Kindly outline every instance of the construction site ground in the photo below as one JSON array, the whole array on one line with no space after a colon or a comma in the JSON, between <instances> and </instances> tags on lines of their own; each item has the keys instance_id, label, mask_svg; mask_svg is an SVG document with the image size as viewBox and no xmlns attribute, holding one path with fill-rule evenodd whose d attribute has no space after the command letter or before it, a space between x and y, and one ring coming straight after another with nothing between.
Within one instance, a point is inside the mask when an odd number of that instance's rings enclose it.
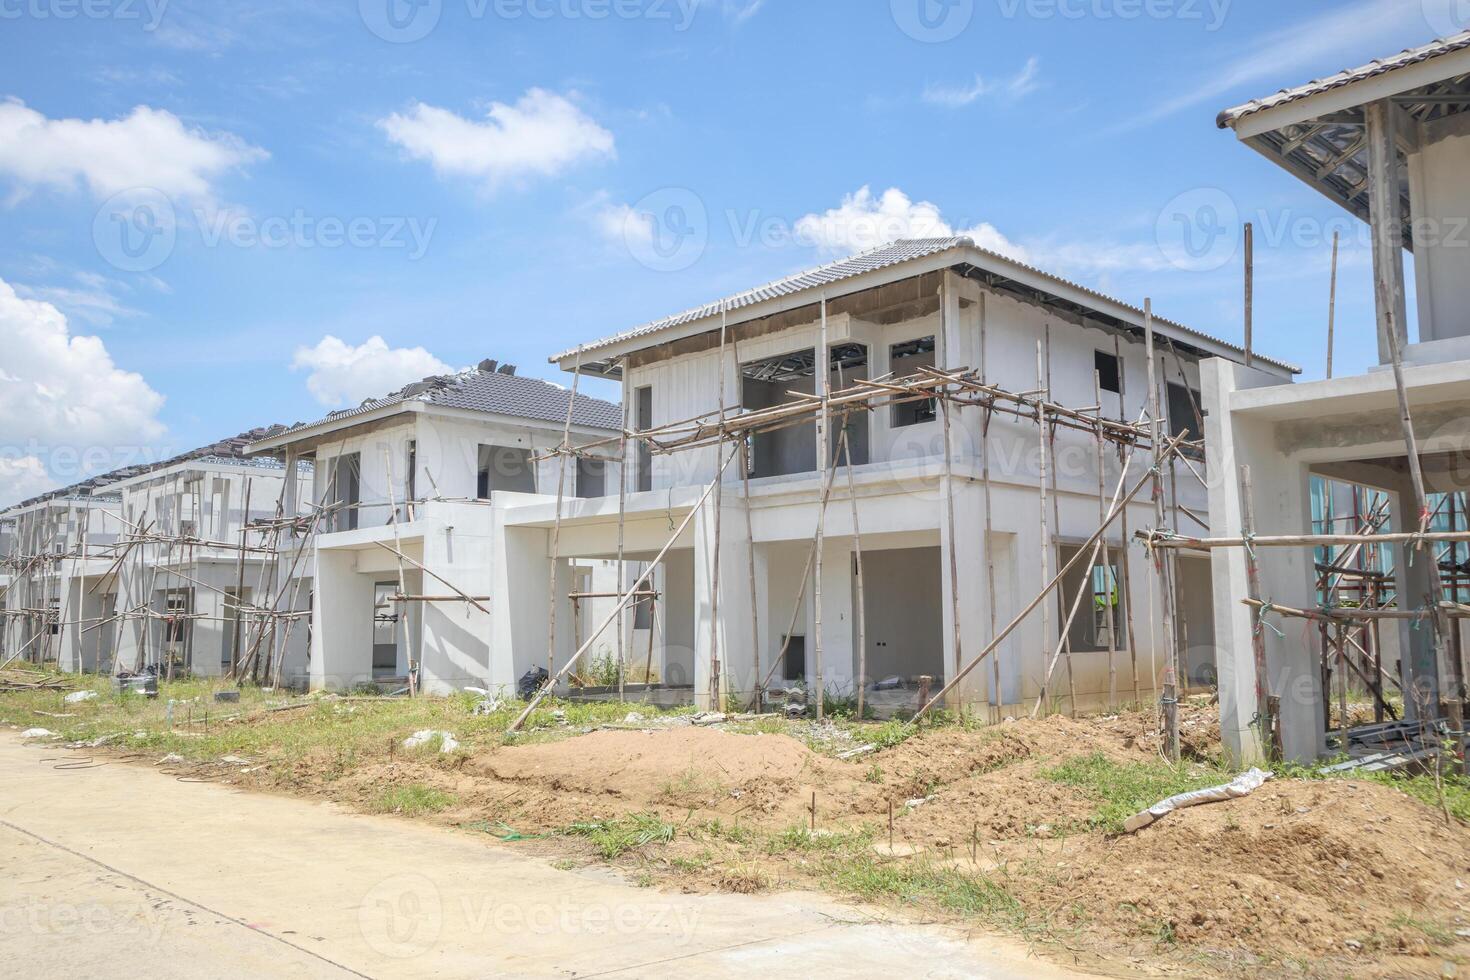
<instances>
[{"instance_id":1,"label":"construction site ground","mask_svg":"<svg viewBox=\"0 0 1470 980\"><path fill-rule=\"evenodd\" d=\"M464 865L463 876L492 875L507 856L534 861L550 873L609 875L652 896L752 901L752 914L795 893L820 892L864 919L904 924L886 939L906 954L895 968L946 977L947 962L908 930L922 926L1008 940L1058 969L1107 975L1470 976L1470 883L1470 784L1452 774L1321 779L1313 770L1289 768L1249 797L1180 811L1133 835L1122 833L1122 819L1172 793L1226 782L1237 773L1221 765L1216 711L1205 698L1181 707L1186 763L1166 764L1152 709L1101 716L925 726L734 717L723 720L620 704L546 704L517 735L506 734L519 703L476 714L477 697L401 699L290 695L244 687L238 705L214 702L215 682L166 683L158 700L112 693L108 680L16 672L0 677L0 722L33 733L28 751L94 806L101 820L127 820L97 770L139 772L176 793L220 792L193 782L320 800L432 829L452 827L458 845L483 849L487 866ZM231 850L234 819L164 815L159 832ZM7 805L44 821L45 812L7 772ZM262 831L285 841L299 830L288 806ZM452 733L453 747L437 736L410 750L404 739L425 731ZM412 870L385 852L373 859L384 873ZM267 847L260 870L283 868ZM75 690L97 691L97 697L66 703Z\"/></svg>"}]
</instances>

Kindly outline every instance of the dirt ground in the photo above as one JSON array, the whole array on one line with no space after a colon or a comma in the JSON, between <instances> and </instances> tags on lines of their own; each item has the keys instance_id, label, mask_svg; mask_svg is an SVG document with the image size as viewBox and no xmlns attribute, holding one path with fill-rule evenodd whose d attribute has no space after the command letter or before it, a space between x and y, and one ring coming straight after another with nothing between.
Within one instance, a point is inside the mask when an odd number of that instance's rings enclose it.
<instances>
[{"instance_id":1,"label":"dirt ground","mask_svg":"<svg viewBox=\"0 0 1470 980\"><path fill-rule=\"evenodd\" d=\"M1118 835L1092 825L1099 801L1088 789L1046 777L1061 760L1099 757L1125 766L1157 763L1160 740L1150 717L1132 714L1105 719L1018 721L983 730L944 727L847 761L814 750L793 736L689 726L657 731L607 730L540 744L508 745L440 759L401 757L336 773L325 761L305 761L290 777L259 775L261 788L318 794L365 808L404 783L432 787L454 802L430 819L457 826L491 826L498 837L548 837L523 843L555 856L578 855L575 839L556 834L569 825L653 815L677 828L673 841L641 847L613 859L669 887L743 891L807 883L832 876L831 860L853 861L855 846L881 864L908 861L994 882L1021 907L1016 927L1074 960L1106 971L1337 976L1444 976L1470 948L1459 934L1470 917L1470 831L1381 782L1283 780L1246 799L1180 812L1136 835ZM1218 728L1209 709L1193 709L1183 722L1187 752L1205 758L1218 751ZM947 918L944 906L917 901L917 909ZM788 846L771 846L771 836L785 833Z\"/></svg>"},{"instance_id":2,"label":"dirt ground","mask_svg":"<svg viewBox=\"0 0 1470 980\"><path fill-rule=\"evenodd\" d=\"M363 746L299 738L287 750L223 763L169 756L161 767L185 779L210 779L257 790L328 799L371 812L392 812L493 837L559 864L613 863L648 886L699 892L818 888L865 900L896 915L1014 930L1047 956L1107 974L1333 977L1470 976L1470 876L1470 803L1456 803L1455 817L1426 797L1422 777L1415 797L1385 780L1312 779L1291 771L1244 799L1183 810L1132 836L1121 833L1120 818L1180 789L1224 783L1216 709L1205 701L1180 706L1186 766L1167 767L1152 712L921 729L826 726L768 718L704 726L686 717L629 718L508 738L461 713L459 749L447 753L397 748L402 734ZM346 720L391 707L343 704L329 709ZM867 741L890 746L844 757ZM131 761L159 765L156 750Z\"/></svg>"}]
</instances>

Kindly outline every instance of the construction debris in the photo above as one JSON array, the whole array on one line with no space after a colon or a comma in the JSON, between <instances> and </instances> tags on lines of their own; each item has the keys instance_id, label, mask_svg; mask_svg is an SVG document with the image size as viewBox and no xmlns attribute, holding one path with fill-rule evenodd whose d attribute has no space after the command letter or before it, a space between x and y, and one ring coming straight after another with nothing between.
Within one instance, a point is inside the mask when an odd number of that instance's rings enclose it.
<instances>
[{"instance_id":1,"label":"construction debris","mask_svg":"<svg viewBox=\"0 0 1470 980\"><path fill-rule=\"evenodd\" d=\"M1178 810L1209 803L1241 798L1260 788L1273 774L1253 767L1228 784L1180 794L1170 797L1125 820L1123 829L1129 833L1135 833Z\"/></svg>"}]
</instances>

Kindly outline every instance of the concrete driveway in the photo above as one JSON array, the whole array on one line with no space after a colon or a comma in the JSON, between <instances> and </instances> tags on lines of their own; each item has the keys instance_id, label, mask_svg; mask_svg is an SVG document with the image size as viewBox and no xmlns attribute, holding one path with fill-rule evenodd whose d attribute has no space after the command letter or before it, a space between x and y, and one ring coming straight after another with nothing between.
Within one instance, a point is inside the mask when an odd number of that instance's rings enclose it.
<instances>
[{"instance_id":1,"label":"concrete driveway","mask_svg":"<svg viewBox=\"0 0 1470 980\"><path fill-rule=\"evenodd\" d=\"M0 749L0 974L32 977L147 975L155 978L242 977L754 977L798 974L829 977L1062 977L1075 975L1042 963L1009 939L966 937L935 928L879 922L874 915L809 893L767 896L687 895L636 887L610 871L561 871L508 845L404 821L353 814L331 805L239 792L217 784L186 783L143 767L115 763L93 768L57 768L84 755L28 744L3 733Z\"/></svg>"}]
</instances>

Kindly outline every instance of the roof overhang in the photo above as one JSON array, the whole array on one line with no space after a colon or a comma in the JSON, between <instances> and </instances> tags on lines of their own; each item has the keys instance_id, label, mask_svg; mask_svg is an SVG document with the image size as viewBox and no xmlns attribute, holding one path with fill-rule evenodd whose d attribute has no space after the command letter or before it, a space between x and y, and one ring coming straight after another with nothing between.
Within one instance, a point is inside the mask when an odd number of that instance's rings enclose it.
<instances>
[{"instance_id":1,"label":"roof overhang","mask_svg":"<svg viewBox=\"0 0 1470 980\"><path fill-rule=\"evenodd\" d=\"M1364 106L1389 99L1399 114L1398 139L1400 153L1407 155L1417 151L1419 126L1470 109L1470 46L1448 47L1443 54L1425 55L1422 50L1397 68L1376 64L1221 112L1216 124L1233 130L1241 141L1361 219L1368 221L1369 170ZM1412 248L1411 220L1406 168L1401 194L1406 247Z\"/></svg>"},{"instance_id":2,"label":"roof overhang","mask_svg":"<svg viewBox=\"0 0 1470 980\"><path fill-rule=\"evenodd\" d=\"M643 351L718 332L723 324L730 328L783 316L794 321L801 311L809 311L812 319L817 317L824 297L828 303L946 270L981 282L984 286L1045 308L1062 319L1103 328L1112 327L1135 335L1144 332L1144 310L1005 256L969 244L960 246L772 299L652 331L612 339L556 356L551 360L565 370L601 377L620 378L624 359ZM1152 321L1156 332L1178 347L1203 357L1216 356L1239 362L1244 361L1244 349L1156 315ZM1257 363L1287 379L1301 371L1298 367L1257 354Z\"/></svg>"},{"instance_id":3,"label":"roof overhang","mask_svg":"<svg viewBox=\"0 0 1470 980\"><path fill-rule=\"evenodd\" d=\"M474 423L520 428L556 429L558 434L565 423L545 421L413 400L406 400L362 412L354 413L289 430L251 444L247 449L249 456L278 455L289 448L301 457L312 456L321 447L380 430L409 423L414 416L427 415ZM607 435L608 430L574 423L570 428L574 434L596 438Z\"/></svg>"}]
</instances>

